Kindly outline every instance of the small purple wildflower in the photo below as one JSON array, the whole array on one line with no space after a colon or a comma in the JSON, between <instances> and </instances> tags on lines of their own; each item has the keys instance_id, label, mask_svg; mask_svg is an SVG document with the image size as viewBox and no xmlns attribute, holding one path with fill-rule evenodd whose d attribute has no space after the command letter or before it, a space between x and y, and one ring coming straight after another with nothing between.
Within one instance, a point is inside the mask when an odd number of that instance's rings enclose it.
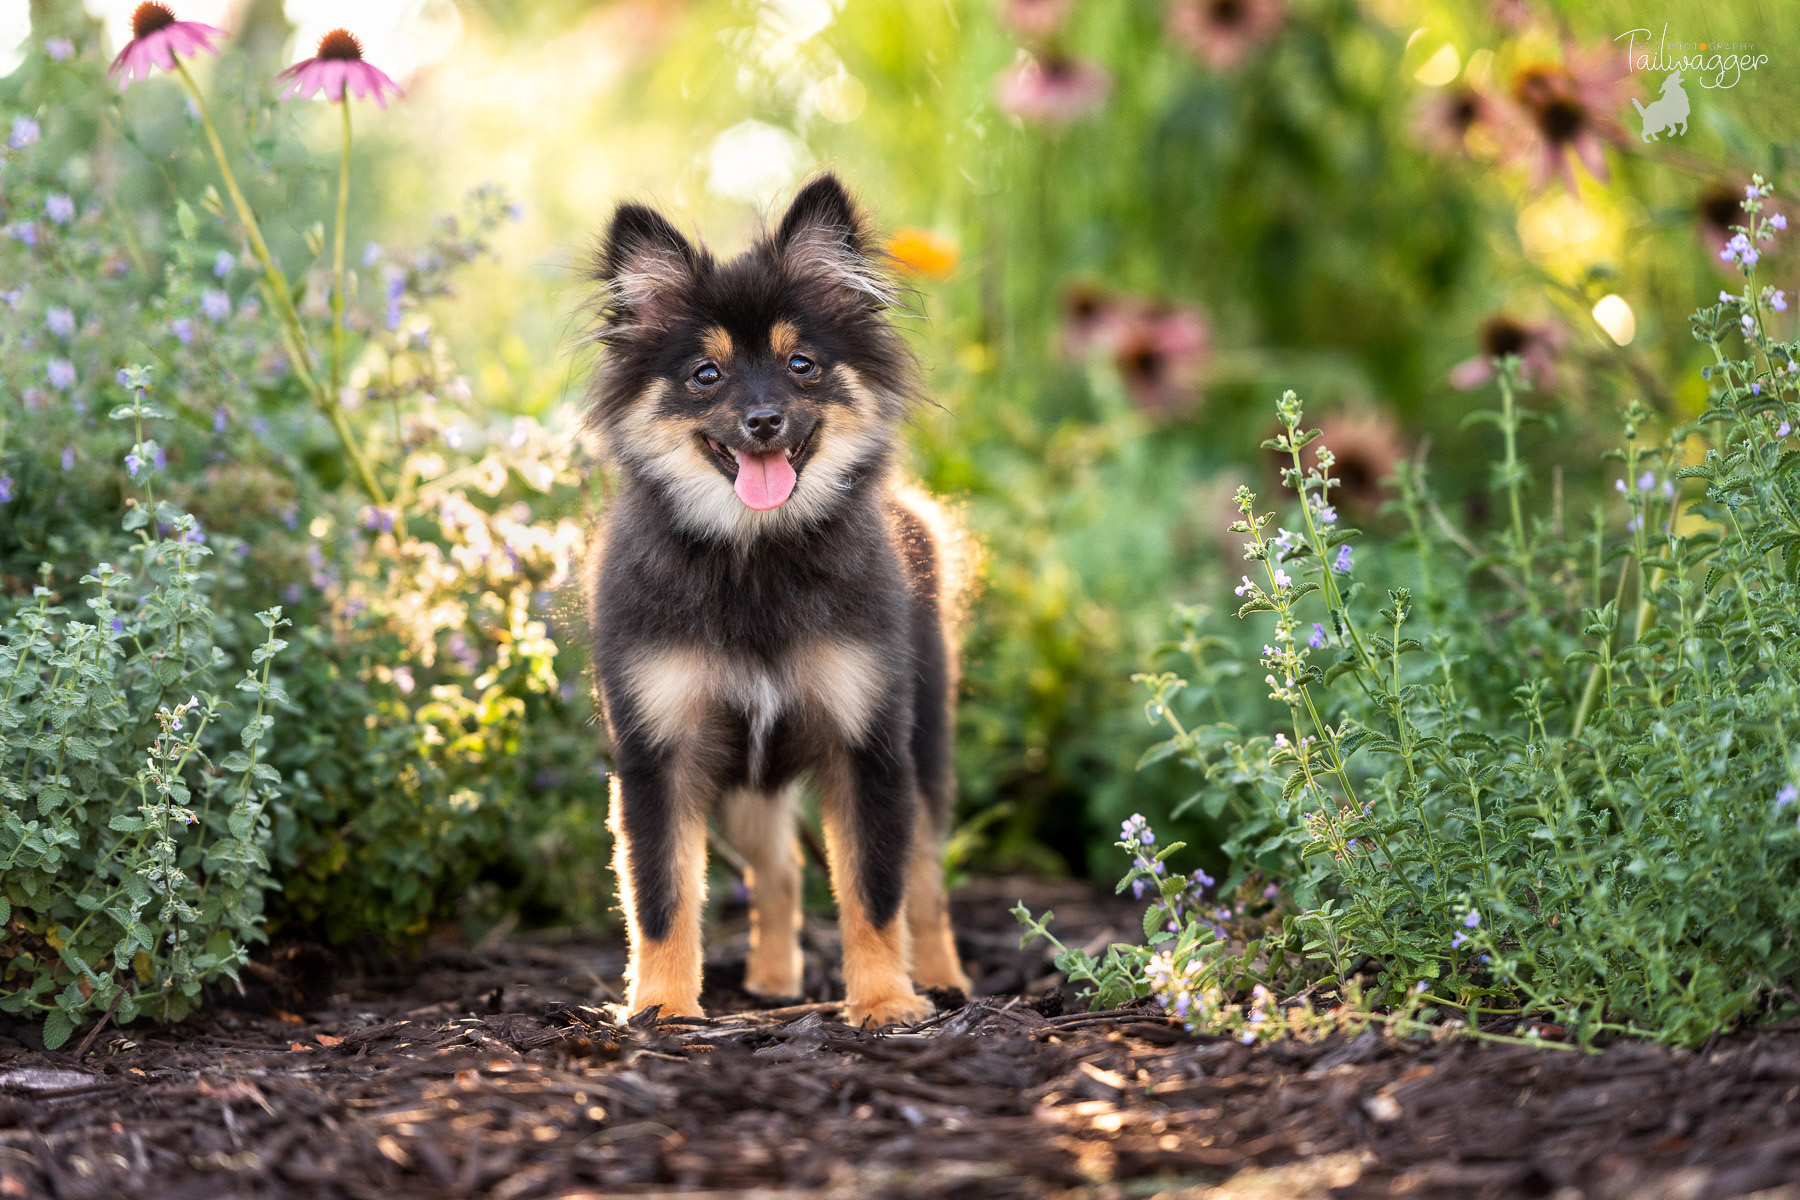
<instances>
[{"instance_id":1,"label":"small purple wildflower","mask_svg":"<svg viewBox=\"0 0 1800 1200\"><path fill-rule=\"evenodd\" d=\"M224 433L227 428L229 416L228 409L222 404L216 408L212 423L215 433Z\"/></svg>"},{"instance_id":2,"label":"small purple wildflower","mask_svg":"<svg viewBox=\"0 0 1800 1200\"><path fill-rule=\"evenodd\" d=\"M1463 924L1466 928L1473 929L1478 927L1481 922L1481 917L1478 911L1471 911L1463 920Z\"/></svg>"},{"instance_id":3,"label":"small purple wildflower","mask_svg":"<svg viewBox=\"0 0 1800 1200\"><path fill-rule=\"evenodd\" d=\"M76 451L74 445L67 445L61 453L61 469L66 472L74 468L76 460Z\"/></svg>"},{"instance_id":4,"label":"small purple wildflower","mask_svg":"<svg viewBox=\"0 0 1800 1200\"><path fill-rule=\"evenodd\" d=\"M400 302L405 290L405 279L402 273L395 271L388 276L386 291L386 324L389 331L397 330L401 322L401 309Z\"/></svg>"},{"instance_id":5,"label":"small purple wildflower","mask_svg":"<svg viewBox=\"0 0 1800 1200\"><path fill-rule=\"evenodd\" d=\"M1637 482L1638 489L1642 491L1650 491L1655 487L1656 479L1654 472L1646 470L1639 478Z\"/></svg>"},{"instance_id":6,"label":"small purple wildflower","mask_svg":"<svg viewBox=\"0 0 1800 1200\"><path fill-rule=\"evenodd\" d=\"M9 145L12 149L25 149L36 144L40 137L40 128L36 120L26 115L19 115L13 119L10 132Z\"/></svg>"},{"instance_id":7,"label":"small purple wildflower","mask_svg":"<svg viewBox=\"0 0 1800 1200\"><path fill-rule=\"evenodd\" d=\"M36 223L28 221L19 221L6 227L7 234L28 247L35 247L38 242L38 235Z\"/></svg>"},{"instance_id":8,"label":"small purple wildflower","mask_svg":"<svg viewBox=\"0 0 1800 1200\"><path fill-rule=\"evenodd\" d=\"M1453 935L1450 944L1452 949L1458 949L1469 940L1465 934L1458 932Z\"/></svg>"},{"instance_id":9,"label":"small purple wildflower","mask_svg":"<svg viewBox=\"0 0 1800 1200\"><path fill-rule=\"evenodd\" d=\"M171 324L171 331L183 345L191 345L194 337L194 325L192 319L183 317L174 319Z\"/></svg>"},{"instance_id":10,"label":"small purple wildflower","mask_svg":"<svg viewBox=\"0 0 1800 1200\"><path fill-rule=\"evenodd\" d=\"M67 391L77 383L77 373L73 364L68 359L51 359L46 368L46 376L50 384L60 390Z\"/></svg>"},{"instance_id":11,"label":"small purple wildflower","mask_svg":"<svg viewBox=\"0 0 1800 1200\"><path fill-rule=\"evenodd\" d=\"M45 50L47 55L51 60L59 62L65 61L74 54L74 46L70 39L62 37L53 37L48 39L45 44Z\"/></svg>"},{"instance_id":12,"label":"small purple wildflower","mask_svg":"<svg viewBox=\"0 0 1800 1200\"><path fill-rule=\"evenodd\" d=\"M130 476L135 479L144 465L144 461L137 453L130 453L125 457L124 462Z\"/></svg>"},{"instance_id":13,"label":"small purple wildflower","mask_svg":"<svg viewBox=\"0 0 1800 1200\"><path fill-rule=\"evenodd\" d=\"M111 626L112 630L116 633L124 633L125 627L122 618L115 617L112 621Z\"/></svg>"},{"instance_id":14,"label":"small purple wildflower","mask_svg":"<svg viewBox=\"0 0 1800 1200\"><path fill-rule=\"evenodd\" d=\"M1321 623L1314 622L1311 634L1308 639L1308 644L1315 649L1323 648L1326 641L1326 635Z\"/></svg>"},{"instance_id":15,"label":"small purple wildflower","mask_svg":"<svg viewBox=\"0 0 1800 1200\"><path fill-rule=\"evenodd\" d=\"M1784 419L1778 427L1776 431L1776 437L1783 438L1789 436L1791 429L1790 423Z\"/></svg>"},{"instance_id":16,"label":"small purple wildflower","mask_svg":"<svg viewBox=\"0 0 1800 1200\"><path fill-rule=\"evenodd\" d=\"M0 299L16 312L21 305L24 297L24 288L0 291Z\"/></svg>"},{"instance_id":17,"label":"small purple wildflower","mask_svg":"<svg viewBox=\"0 0 1800 1200\"><path fill-rule=\"evenodd\" d=\"M362 518L364 526L371 531L380 532L392 532L394 525L394 516L391 510L377 506L366 506L363 511Z\"/></svg>"},{"instance_id":18,"label":"small purple wildflower","mask_svg":"<svg viewBox=\"0 0 1800 1200\"><path fill-rule=\"evenodd\" d=\"M1347 543L1340 546L1338 553L1333 563L1333 570L1342 573L1348 573L1352 568L1352 546Z\"/></svg>"},{"instance_id":19,"label":"small purple wildflower","mask_svg":"<svg viewBox=\"0 0 1800 1200\"><path fill-rule=\"evenodd\" d=\"M8 475L0 475L0 503L9 503L14 497L14 480Z\"/></svg>"},{"instance_id":20,"label":"small purple wildflower","mask_svg":"<svg viewBox=\"0 0 1800 1200\"><path fill-rule=\"evenodd\" d=\"M1759 253L1750 243L1746 235L1740 232L1734 235L1719 255L1721 262L1736 262L1746 267L1754 266L1759 259Z\"/></svg>"},{"instance_id":21,"label":"small purple wildflower","mask_svg":"<svg viewBox=\"0 0 1800 1200\"><path fill-rule=\"evenodd\" d=\"M372 266L382 258L384 251L380 245L372 240L365 244L361 257L362 265L366 268Z\"/></svg>"},{"instance_id":22,"label":"small purple wildflower","mask_svg":"<svg viewBox=\"0 0 1800 1200\"><path fill-rule=\"evenodd\" d=\"M230 317L232 310L232 303L228 294L221 289L207 289L202 293L201 306L203 314L214 323L222 323Z\"/></svg>"},{"instance_id":23,"label":"small purple wildflower","mask_svg":"<svg viewBox=\"0 0 1800 1200\"><path fill-rule=\"evenodd\" d=\"M1771 293L1769 300L1770 307L1776 312L1786 312L1788 305L1784 290L1776 290Z\"/></svg>"},{"instance_id":24,"label":"small purple wildflower","mask_svg":"<svg viewBox=\"0 0 1800 1200\"><path fill-rule=\"evenodd\" d=\"M228 251L220 250L216 255L213 267L213 273L216 278L222 279L229 275L235 267L236 263L235 257Z\"/></svg>"},{"instance_id":25,"label":"small purple wildflower","mask_svg":"<svg viewBox=\"0 0 1800 1200\"><path fill-rule=\"evenodd\" d=\"M68 195L61 193L51 193L46 198L44 204L45 212L49 219L57 224L67 224L75 217L75 204Z\"/></svg>"},{"instance_id":26,"label":"small purple wildflower","mask_svg":"<svg viewBox=\"0 0 1800 1200\"><path fill-rule=\"evenodd\" d=\"M65 306L55 306L47 310L45 320L46 327L54 334L65 339L70 338L75 333L76 323L72 310Z\"/></svg>"},{"instance_id":27,"label":"small purple wildflower","mask_svg":"<svg viewBox=\"0 0 1800 1200\"><path fill-rule=\"evenodd\" d=\"M1778 230L1787 230L1788 222L1784 213L1774 213L1766 220L1766 226Z\"/></svg>"},{"instance_id":28,"label":"small purple wildflower","mask_svg":"<svg viewBox=\"0 0 1800 1200\"><path fill-rule=\"evenodd\" d=\"M1747 337L1753 336L1755 332L1756 326L1755 318L1752 314L1746 313L1740 317L1740 324L1743 334Z\"/></svg>"},{"instance_id":29,"label":"small purple wildflower","mask_svg":"<svg viewBox=\"0 0 1800 1200\"><path fill-rule=\"evenodd\" d=\"M1800 799L1800 788L1790 783L1785 785L1777 792L1775 804L1778 810Z\"/></svg>"},{"instance_id":30,"label":"small purple wildflower","mask_svg":"<svg viewBox=\"0 0 1800 1200\"><path fill-rule=\"evenodd\" d=\"M1729 304L1737 302L1737 297L1727 291L1721 290L1719 293L1719 300L1723 303Z\"/></svg>"},{"instance_id":31,"label":"small purple wildflower","mask_svg":"<svg viewBox=\"0 0 1800 1200\"><path fill-rule=\"evenodd\" d=\"M1274 584L1277 589L1286 589L1291 585L1292 581L1291 577L1284 571L1278 568L1273 573L1273 580Z\"/></svg>"},{"instance_id":32,"label":"small purple wildflower","mask_svg":"<svg viewBox=\"0 0 1800 1200\"><path fill-rule=\"evenodd\" d=\"M1254 590L1254 586L1247 575L1241 577L1242 581L1240 585L1233 589L1235 594L1240 597L1244 596Z\"/></svg>"}]
</instances>

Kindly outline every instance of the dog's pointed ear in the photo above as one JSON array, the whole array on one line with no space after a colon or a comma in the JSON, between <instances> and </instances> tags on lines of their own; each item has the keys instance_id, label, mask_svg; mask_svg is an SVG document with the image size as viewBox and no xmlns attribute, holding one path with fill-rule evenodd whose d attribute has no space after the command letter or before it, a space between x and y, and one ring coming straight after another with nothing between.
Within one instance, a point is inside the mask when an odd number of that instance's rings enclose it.
<instances>
[{"instance_id":1,"label":"dog's pointed ear","mask_svg":"<svg viewBox=\"0 0 1800 1200\"><path fill-rule=\"evenodd\" d=\"M884 309L895 302L895 288L884 267L882 254L873 246L873 233L838 177L826 172L806 185L795 197L781 221L773 239L773 247L784 268L802 282L820 285L846 302Z\"/></svg>"},{"instance_id":2,"label":"dog's pointed ear","mask_svg":"<svg viewBox=\"0 0 1800 1200\"><path fill-rule=\"evenodd\" d=\"M684 311L702 259L701 253L661 214L641 204L623 204L614 212L593 273L609 292L606 307L608 336L620 336L625 330L659 332L669 329Z\"/></svg>"}]
</instances>

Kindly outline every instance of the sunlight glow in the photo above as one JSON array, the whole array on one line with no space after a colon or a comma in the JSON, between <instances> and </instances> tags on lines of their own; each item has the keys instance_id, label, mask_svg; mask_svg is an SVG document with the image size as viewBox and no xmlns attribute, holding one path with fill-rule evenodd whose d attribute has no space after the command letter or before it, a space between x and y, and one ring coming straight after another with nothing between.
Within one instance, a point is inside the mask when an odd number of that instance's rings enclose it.
<instances>
[{"instance_id":1,"label":"sunlight glow","mask_svg":"<svg viewBox=\"0 0 1800 1200\"><path fill-rule=\"evenodd\" d=\"M1627 301L1617 294L1608 294L1598 301L1592 311L1593 318L1618 346L1630 345L1635 335L1635 314Z\"/></svg>"},{"instance_id":2,"label":"sunlight glow","mask_svg":"<svg viewBox=\"0 0 1800 1200\"><path fill-rule=\"evenodd\" d=\"M1446 43L1429 58L1415 73L1415 78L1421 83L1430 87L1441 87L1455 80L1461 69L1460 55L1453 45Z\"/></svg>"},{"instance_id":3,"label":"sunlight glow","mask_svg":"<svg viewBox=\"0 0 1800 1200\"><path fill-rule=\"evenodd\" d=\"M708 187L717 194L764 207L792 183L812 160L813 155L804 142L787 130L755 120L746 120L719 134L707 154Z\"/></svg>"}]
</instances>

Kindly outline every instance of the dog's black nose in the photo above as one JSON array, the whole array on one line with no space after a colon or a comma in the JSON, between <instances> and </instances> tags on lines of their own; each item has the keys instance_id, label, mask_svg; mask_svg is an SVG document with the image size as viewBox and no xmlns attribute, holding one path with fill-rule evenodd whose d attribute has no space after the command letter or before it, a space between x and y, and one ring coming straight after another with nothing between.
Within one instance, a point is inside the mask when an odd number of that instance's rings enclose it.
<instances>
[{"instance_id":1,"label":"dog's black nose","mask_svg":"<svg viewBox=\"0 0 1800 1200\"><path fill-rule=\"evenodd\" d=\"M769 440L778 434L782 427L783 417L779 409L763 407L750 410L744 418L745 426L751 435L760 440Z\"/></svg>"}]
</instances>

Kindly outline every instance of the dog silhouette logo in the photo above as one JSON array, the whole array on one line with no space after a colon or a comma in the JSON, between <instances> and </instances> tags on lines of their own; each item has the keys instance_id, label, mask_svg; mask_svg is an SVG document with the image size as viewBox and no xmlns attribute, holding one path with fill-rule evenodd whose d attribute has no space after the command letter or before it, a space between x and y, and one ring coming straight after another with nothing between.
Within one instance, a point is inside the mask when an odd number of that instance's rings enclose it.
<instances>
[{"instance_id":1,"label":"dog silhouette logo","mask_svg":"<svg viewBox=\"0 0 1800 1200\"><path fill-rule=\"evenodd\" d=\"M1660 140L1660 134L1684 135L1687 131L1690 108L1689 98L1681 85L1681 74L1678 70L1670 73L1663 82L1660 97L1647 106L1633 98L1632 102L1642 120L1642 141Z\"/></svg>"}]
</instances>

